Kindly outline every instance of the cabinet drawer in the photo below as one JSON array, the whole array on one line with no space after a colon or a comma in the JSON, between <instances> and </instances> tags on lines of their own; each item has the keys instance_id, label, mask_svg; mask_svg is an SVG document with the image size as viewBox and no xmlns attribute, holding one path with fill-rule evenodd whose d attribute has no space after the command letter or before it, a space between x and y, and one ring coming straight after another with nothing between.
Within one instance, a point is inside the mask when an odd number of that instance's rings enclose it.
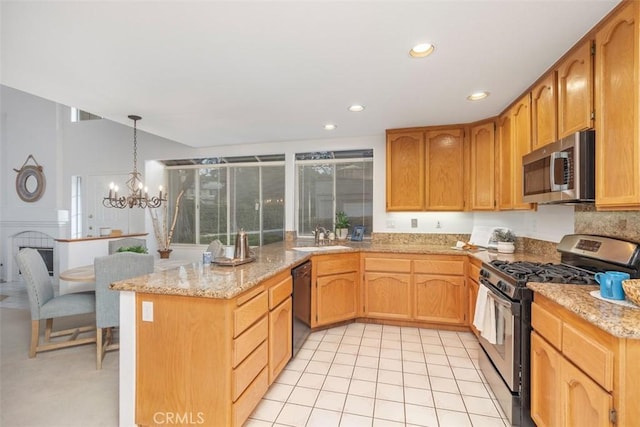
<instances>
[{"instance_id":1,"label":"cabinet drawer","mask_svg":"<svg viewBox=\"0 0 640 427\"><path fill-rule=\"evenodd\" d=\"M414 273L429 274L461 275L465 274L465 260L451 260L426 259L422 260L414 260Z\"/></svg>"},{"instance_id":2,"label":"cabinet drawer","mask_svg":"<svg viewBox=\"0 0 640 427\"><path fill-rule=\"evenodd\" d=\"M250 415L265 394L268 388L268 378L267 369L263 369L253 382L249 386L239 399L232 405L232 413L233 425L237 427L241 427Z\"/></svg>"},{"instance_id":3,"label":"cabinet drawer","mask_svg":"<svg viewBox=\"0 0 640 427\"><path fill-rule=\"evenodd\" d=\"M357 271L359 270L359 254L355 253L356 254L345 254L313 257L313 267L316 271L317 276Z\"/></svg>"},{"instance_id":4,"label":"cabinet drawer","mask_svg":"<svg viewBox=\"0 0 640 427\"><path fill-rule=\"evenodd\" d=\"M234 338L237 337L260 318L268 312L268 296L266 292L263 292L258 295L241 306L235 309L233 314L234 324Z\"/></svg>"},{"instance_id":5,"label":"cabinet drawer","mask_svg":"<svg viewBox=\"0 0 640 427\"><path fill-rule=\"evenodd\" d=\"M232 366L235 367L241 362L260 344L267 339L268 333L268 319L266 315L264 318L244 332L240 336L233 340L232 361Z\"/></svg>"},{"instance_id":6,"label":"cabinet drawer","mask_svg":"<svg viewBox=\"0 0 640 427\"><path fill-rule=\"evenodd\" d=\"M371 257L367 257L364 261L364 267L365 271L397 272L402 273L410 273L411 269L411 260L405 259L385 258Z\"/></svg>"},{"instance_id":7,"label":"cabinet drawer","mask_svg":"<svg viewBox=\"0 0 640 427\"><path fill-rule=\"evenodd\" d=\"M236 401L263 368L267 366L268 360L268 347L266 342L264 342L250 355L233 371L232 378L232 400Z\"/></svg>"},{"instance_id":8,"label":"cabinet drawer","mask_svg":"<svg viewBox=\"0 0 640 427\"><path fill-rule=\"evenodd\" d=\"M531 309L532 321L532 328L536 331L557 349L561 349L562 343L562 321L557 317L534 302Z\"/></svg>"},{"instance_id":9,"label":"cabinet drawer","mask_svg":"<svg viewBox=\"0 0 640 427\"><path fill-rule=\"evenodd\" d=\"M591 335L564 322L562 333L562 353L572 362L606 390L610 392L613 390L613 374L614 370L613 365L614 357L613 352L604 345L599 342Z\"/></svg>"},{"instance_id":10,"label":"cabinet drawer","mask_svg":"<svg viewBox=\"0 0 640 427\"><path fill-rule=\"evenodd\" d=\"M269 289L269 309L272 310L276 307L283 301L289 297L292 293L292 277L288 275L288 277Z\"/></svg>"}]
</instances>

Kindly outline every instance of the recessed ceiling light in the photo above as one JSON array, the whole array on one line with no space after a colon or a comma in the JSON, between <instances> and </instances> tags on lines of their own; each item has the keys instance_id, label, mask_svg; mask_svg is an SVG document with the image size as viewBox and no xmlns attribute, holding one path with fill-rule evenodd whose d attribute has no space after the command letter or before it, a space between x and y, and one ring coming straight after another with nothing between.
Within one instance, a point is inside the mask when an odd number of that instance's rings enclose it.
<instances>
[{"instance_id":1,"label":"recessed ceiling light","mask_svg":"<svg viewBox=\"0 0 640 427\"><path fill-rule=\"evenodd\" d=\"M366 108L362 105L356 104L349 106L349 111L354 112L360 112L364 110Z\"/></svg>"},{"instance_id":2,"label":"recessed ceiling light","mask_svg":"<svg viewBox=\"0 0 640 427\"><path fill-rule=\"evenodd\" d=\"M429 55L434 51L435 47L433 44L429 43L422 43L413 47L410 51L410 56L417 58L420 58L425 57Z\"/></svg>"},{"instance_id":3,"label":"recessed ceiling light","mask_svg":"<svg viewBox=\"0 0 640 427\"><path fill-rule=\"evenodd\" d=\"M481 100L489 96L489 92L485 91L481 91L483 92L477 92L472 94L467 97L468 100L473 101Z\"/></svg>"},{"instance_id":4,"label":"recessed ceiling light","mask_svg":"<svg viewBox=\"0 0 640 427\"><path fill-rule=\"evenodd\" d=\"M336 129L337 126L334 124L328 123L330 124L325 124L324 127L325 130L332 130Z\"/></svg>"}]
</instances>

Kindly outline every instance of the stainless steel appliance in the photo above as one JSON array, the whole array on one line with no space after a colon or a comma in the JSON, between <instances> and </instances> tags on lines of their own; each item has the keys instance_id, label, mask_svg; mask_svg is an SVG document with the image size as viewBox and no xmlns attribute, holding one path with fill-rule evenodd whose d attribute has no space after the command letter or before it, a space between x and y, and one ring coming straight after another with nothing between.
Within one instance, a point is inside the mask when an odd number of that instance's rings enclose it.
<instances>
[{"instance_id":1,"label":"stainless steel appliance","mask_svg":"<svg viewBox=\"0 0 640 427\"><path fill-rule=\"evenodd\" d=\"M595 134L593 130L586 130L571 135L535 150L523 157L523 201L531 203L568 203L591 202L595 201Z\"/></svg>"},{"instance_id":2,"label":"stainless steel appliance","mask_svg":"<svg viewBox=\"0 0 640 427\"><path fill-rule=\"evenodd\" d=\"M532 291L525 287L527 282L541 282L583 284L595 284L594 275L597 271L614 270L627 272L634 278L640 277L640 243L601 236L574 234L563 237L557 248L561 255L561 264L498 261L484 262L480 272L481 286L486 287L486 294L494 303L495 335L488 339L482 336L479 340L482 349L479 353L479 364L482 372L505 413L514 426L534 426L530 416L530 348Z\"/></svg>"},{"instance_id":3,"label":"stainless steel appliance","mask_svg":"<svg viewBox=\"0 0 640 427\"><path fill-rule=\"evenodd\" d=\"M294 357L303 345L310 333L311 317L311 262L308 261L292 269L293 289L292 295L293 303L292 334L293 338L292 343L292 353Z\"/></svg>"}]
</instances>

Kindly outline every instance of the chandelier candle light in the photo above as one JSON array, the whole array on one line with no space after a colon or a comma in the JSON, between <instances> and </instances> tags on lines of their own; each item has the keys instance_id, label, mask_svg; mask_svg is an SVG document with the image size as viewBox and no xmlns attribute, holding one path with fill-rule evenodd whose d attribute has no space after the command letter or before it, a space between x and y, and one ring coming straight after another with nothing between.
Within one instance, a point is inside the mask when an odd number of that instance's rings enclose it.
<instances>
[{"instance_id":1,"label":"chandelier candle light","mask_svg":"<svg viewBox=\"0 0 640 427\"><path fill-rule=\"evenodd\" d=\"M149 199L148 190L142 183L142 176L137 170L137 129L136 122L142 118L136 115L129 115L128 118L134 121L133 158L133 171L129 173L130 177L127 182L127 186L130 194L118 196L118 192L119 188L114 183L110 183L108 197L104 197L103 204L106 207L112 207L122 209L126 207L132 208L136 206L140 208L156 208L161 206L163 202L166 202L166 193L163 198L162 186L160 186L158 196L153 196Z\"/></svg>"}]
</instances>

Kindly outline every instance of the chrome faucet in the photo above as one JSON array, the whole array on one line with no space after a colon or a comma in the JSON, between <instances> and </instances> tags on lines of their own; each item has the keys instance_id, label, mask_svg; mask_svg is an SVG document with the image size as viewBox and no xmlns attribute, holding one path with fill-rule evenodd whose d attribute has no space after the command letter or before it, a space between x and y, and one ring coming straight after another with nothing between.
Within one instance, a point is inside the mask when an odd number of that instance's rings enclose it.
<instances>
[{"instance_id":1,"label":"chrome faucet","mask_svg":"<svg viewBox=\"0 0 640 427\"><path fill-rule=\"evenodd\" d=\"M314 233L315 241L315 246L324 245L328 239L328 233L327 229L318 225L316 225Z\"/></svg>"}]
</instances>

